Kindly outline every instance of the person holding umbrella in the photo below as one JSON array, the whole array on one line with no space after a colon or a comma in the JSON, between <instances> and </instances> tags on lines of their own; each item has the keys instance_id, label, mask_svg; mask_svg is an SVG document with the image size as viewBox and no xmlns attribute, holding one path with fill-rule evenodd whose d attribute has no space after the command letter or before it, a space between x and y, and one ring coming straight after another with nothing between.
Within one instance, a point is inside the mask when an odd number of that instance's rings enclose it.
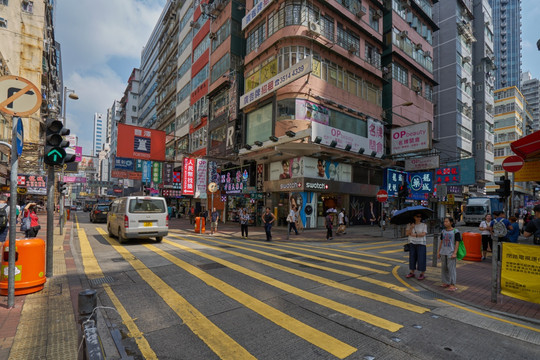
<instances>
[{"instance_id":1,"label":"person holding umbrella","mask_svg":"<svg viewBox=\"0 0 540 360\"><path fill-rule=\"evenodd\" d=\"M410 273L405 277L410 278L415 277L415 270L421 271L418 280L425 280L426 262L426 243L427 225L422 222L422 214L419 212L414 214L414 221L408 224L406 228L406 235L408 236L408 240L410 244L409 249L409 265Z\"/></svg>"}]
</instances>

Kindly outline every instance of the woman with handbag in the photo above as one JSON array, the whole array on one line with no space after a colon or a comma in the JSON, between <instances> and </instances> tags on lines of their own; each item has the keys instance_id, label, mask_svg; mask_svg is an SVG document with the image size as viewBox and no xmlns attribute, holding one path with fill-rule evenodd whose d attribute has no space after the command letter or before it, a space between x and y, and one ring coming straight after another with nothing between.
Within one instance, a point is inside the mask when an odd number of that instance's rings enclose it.
<instances>
[{"instance_id":1,"label":"woman with handbag","mask_svg":"<svg viewBox=\"0 0 540 360\"><path fill-rule=\"evenodd\" d=\"M407 225L406 230L406 235L408 236L409 254L409 265L410 273L405 277L410 278L415 277L415 270L421 271L418 280L425 280L426 262L426 245L427 225L422 222L422 215L418 213L414 215L414 222Z\"/></svg>"},{"instance_id":2,"label":"woman with handbag","mask_svg":"<svg viewBox=\"0 0 540 360\"><path fill-rule=\"evenodd\" d=\"M39 224L38 217L36 213L36 203L28 203L25 207L23 212L23 216L21 224L21 231L24 231L26 238L36 237L41 227Z\"/></svg>"}]
</instances>

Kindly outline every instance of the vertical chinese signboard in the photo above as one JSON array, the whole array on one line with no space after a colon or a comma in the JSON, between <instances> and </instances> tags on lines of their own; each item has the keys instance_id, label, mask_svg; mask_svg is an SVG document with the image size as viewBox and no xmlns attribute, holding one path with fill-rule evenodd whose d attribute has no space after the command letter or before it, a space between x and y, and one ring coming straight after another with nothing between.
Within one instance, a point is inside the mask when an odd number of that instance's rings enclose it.
<instances>
[{"instance_id":1,"label":"vertical chinese signboard","mask_svg":"<svg viewBox=\"0 0 540 360\"><path fill-rule=\"evenodd\" d=\"M264 172L263 174L264 165L262 164L257 164L256 184L256 188L257 192L262 192L264 189L264 176L263 178Z\"/></svg>"},{"instance_id":2,"label":"vertical chinese signboard","mask_svg":"<svg viewBox=\"0 0 540 360\"><path fill-rule=\"evenodd\" d=\"M152 162L150 161L145 161L143 162L142 171L142 182L147 183L149 183L151 179L151 174Z\"/></svg>"},{"instance_id":3,"label":"vertical chinese signboard","mask_svg":"<svg viewBox=\"0 0 540 360\"><path fill-rule=\"evenodd\" d=\"M182 195L195 195L195 159L186 157L183 161L182 180Z\"/></svg>"},{"instance_id":4,"label":"vertical chinese signboard","mask_svg":"<svg viewBox=\"0 0 540 360\"><path fill-rule=\"evenodd\" d=\"M172 163L164 163L162 167L163 169L163 185L172 185L173 179L173 169L174 167Z\"/></svg>"},{"instance_id":5,"label":"vertical chinese signboard","mask_svg":"<svg viewBox=\"0 0 540 360\"><path fill-rule=\"evenodd\" d=\"M368 129L369 149L368 153L375 151L380 158L384 153L384 125L381 123L376 121L369 117L368 122Z\"/></svg>"},{"instance_id":6,"label":"vertical chinese signboard","mask_svg":"<svg viewBox=\"0 0 540 360\"><path fill-rule=\"evenodd\" d=\"M197 159L197 176L195 198L202 198L202 199L206 198L207 173L207 160L203 159Z\"/></svg>"},{"instance_id":7,"label":"vertical chinese signboard","mask_svg":"<svg viewBox=\"0 0 540 360\"><path fill-rule=\"evenodd\" d=\"M160 162L156 162L154 161L152 165L152 181L154 184L158 184L161 183L162 167L162 163Z\"/></svg>"}]
</instances>

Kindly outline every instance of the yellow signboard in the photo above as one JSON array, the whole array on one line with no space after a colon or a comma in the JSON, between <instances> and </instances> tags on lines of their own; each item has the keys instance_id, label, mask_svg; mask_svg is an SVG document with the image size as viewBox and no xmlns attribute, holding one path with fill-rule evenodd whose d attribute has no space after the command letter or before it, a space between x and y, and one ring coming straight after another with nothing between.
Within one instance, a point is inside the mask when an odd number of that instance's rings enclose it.
<instances>
[{"instance_id":1,"label":"yellow signboard","mask_svg":"<svg viewBox=\"0 0 540 360\"><path fill-rule=\"evenodd\" d=\"M503 251L501 271L501 292L502 294L523 300L540 304L540 246L536 245L527 245L504 242L502 247Z\"/></svg>"},{"instance_id":2,"label":"yellow signboard","mask_svg":"<svg viewBox=\"0 0 540 360\"><path fill-rule=\"evenodd\" d=\"M518 171L514 173L515 179L513 180L517 182L534 181L540 181L540 161L531 161L529 162L525 162L523 167Z\"/></svg>"}]
</instances>

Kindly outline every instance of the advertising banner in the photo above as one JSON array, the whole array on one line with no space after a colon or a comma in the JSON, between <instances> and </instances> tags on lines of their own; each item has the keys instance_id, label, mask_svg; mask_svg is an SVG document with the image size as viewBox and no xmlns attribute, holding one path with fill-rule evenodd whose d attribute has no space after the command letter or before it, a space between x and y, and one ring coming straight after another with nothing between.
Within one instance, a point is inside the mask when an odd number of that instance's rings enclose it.
<instances>
[{"instance_id":1,"label":"advertising banner","mask_svg":"<svg viewBox=\"0 0 540 360\"><path fill-rule=\"evenodd\" d=\"M391 131L391 154L394 155L398 154L428 150L432 148L432 130L431 132L432 123L428 121L403 127L393 128Z\"/></svg>"},{"instance_id":2,"label":"advertising banner","mask_svg":"<svg viewBox=\"0 0 540 360\"><path fill-rule=\"evenodd\" d=\"M429 198L429 194L433 192L433 172L419 172L417 173L409 173L409 180L410 194L409 198L416 200L425 200Z\"/></svg>"},{"instance_id":3,"label":"advertising banner","mask_svg":"<svg viewBox=\"0 0 540 360\"><path fill-rule=\"evenodd\" d=\"M270 175L269 180L278 180L301 177L325 179L335 181L352 182L352 167L350 164L346 164L333 161L306 157L299 157L276 162L270 163Z\"/></svg>"},{"instance_id":4,"label":"advertising banner","mask_svg":"<svg viewBox=\"0 0 540 360\"><path fill-rule=\"evenodd\" d=\"M439 154L434 156L430 156L418 158L405 159L405 171L415 171L433 169L440 167L440 158Z\"/></svg>"},{"instance_id":5,"label":"advertising banner","mask_svg":"<svg viewBox=\"0 0 540 360\"><path fill-rule=\"evenodd\" d=\"M449 166L442 168L437 168L435 171L435 183L440 184L456 184L456 185L460 183L460 166Z\"/></svg>"},{"instance_id":6,"label":"advertising banner","mask_svg":"<svg viewBox=\"0 0 540 360\"><path fill-rule=\"evenodd\" d=\"M86 177L68 176L64 176L63 179L64 182L69 183L87 183L87 179Z\"/></svg>"},{"instance_id":7,"label":"advertising banner","mask_svg":"<svg viewBox=\"0 0 540 360\"><path fill-rule=\"evenodd\" d=\"M540 181L540 161L528 161L530 162L525 162L523 167L518 171L514 173L514 181L518 182L535 181Z\"/></svg>"},{"instance_id":8,"label":"advertising banner","mask_svg":"<svg viewBox=\"0 0 540 360\"><path fill-rule=\"evenodd\" d=\"M82 147L80 146L75 146L75 153L76 157L75 160L76 162L80 162L82 159Z\"/></svg>"},{"instance_id":9,"label":"advertising banner","mask_svg":"<svg viewBox=\"0 0 540 360\"><path fill-rule=\"evenodd\" d=\"M129 158L126 158L116 157L115 160L113 169L118 170L133 171L134 167L134 160Z\"/></svg>"},{"instance_id":10,"label":"advertising banner","mask_svg":"<svg viewBox=\"0 0 540 360\"><path fill-rule=\"evenodd\" d=\"M263 83L240 97L240 108L243 108L276 90L308 74L312 71L312 57L309 56Z\"/></svg>"},{"instance_id":11,"label":"advertising banner","mask_svg":"<svg viewBox=\"0 0 540 360\"><path fill-rule=\"evenodd\" d=\"M197 167L197 172L196 189L194 197L199 198L206 199L207 176L208 166L208 161L204 159L197 159L196 165Z\"/></svg>"},{"instance_id":12,"label":"advertising banner","mask_svg":"<svg viewBox=\"0 0 540 360\"><path fill-rule=\"evenodd\" d=\"M272 0L261 0L253 6L253 7L242 19L242 30L244 30L251 22L255 20L260 13L269 5L274 1Z\"/></svg>"},{"instance_id":13,"label":"advertising banner","mask_svg":"<svg viewBox=\"0 0 540 360\"><path fill-rule=\"evenodd\" d=\"M144 160L139 159L135 159L135 171L140 172L144 171L143 170L143 166Z\"/></svg>"},{"instance_id":14,"label":"advertising banner","mask_svg":"<svg viewBox=\"0 0 540 360\"><path fill-rule=\"evenodd\" d=\"M165 132L163 131L155 130L123 124L118 124L117 147L117 156L127 158L148 160L161 161L165 161Z\"/></svg>"},{"instance_id":15,"label":"advertising banner","mask_svg":"<svg viewBox=\"0 0 540 360\"><path fill-rule=\"evenodd\" d=\"M222 171L220 177L221 187L225 192L227 194L239 194L243 193L243 189L247 186L249 178L249 171L247 167L246 168L240 169Z\"/></svg>"},{"instance_id":16,"label":"advertising banner","mask_svg":"<svg viewBox=\"0 0 540 360\"><path fill-rule=\"evenodd\" d=\"M368 137L369 143L367 151L367 154L371 154L374 150L377 154L377 157L383 156L384 152L384 125L381 123L371 118L368 118Z\"/></svg>"},{"instance_id":17,"label":"advertising banner","mask_svg":"<svg viewBox=\"0 0 540 360\"><path fill-rule=\"evenodd\" d=\"M173 179L173 171L174 165L171 163L164 163L162 167L163 171L163 185L172 185Z\"/></svg>"},{"instance_id":18,"label":"advertising banner","mask_svg":"<svg viewBox=\"0 0 540 360\"><path fill-rule=\"evenodd\" d=\"M295 119L300 120L307 120L320 123L325 125L329 125L330 113L329 109L319 104L311 102L307 100L301 99L296 99Z\"/></svg>"},{"instance_id":19,"label":"advertising banner","mask_svg":"<svg viewBox=\"0 0 540 360\"><path fill-rule=\"evenodd\" d=\"M142 173L138 172L129 171L121 170L111 170L111 177L122 179L137 180L142 180Z\"/></svg>"},{"instance_id":20,"label":"advertising banner","mask_svg":"<svg viewBox=\"0 0 540 360\"><path fill-rule=\"evenodd\" d=\"M540 246L503 242L502 244L501 287L501 293L508 296L535 303L540 303Z\"/></svg>"},{"instance_id":21,"label":"advertising banner","mask_svg":"<svg viewBox=\"0 0 540 360\"><path fill-rule=\"evenodd\" d=\"M161 183L162 167L162 163L160 162L155 161L153 162L152 163L152 179L151 181L155 184L159 184Z\"/></svg>"},{"instance_id":22,"label":"advertising banner","mask_svg":"<svg viewBox=\"0 0 540 360\"><path fill-rule=\"evenodd\" d=\"M26 188L27 190L26 194L39 195L47 195L47 190L46 186L47 182L47 176L37 175L32 175L18 174L18 181L17 179L18 185Z\"/></svg>"},{"instance_id":23,"label":"advertising banner","mask_svg":"<svg viewBox=\"0 0 540 360\"><path fill-rule=\"evenodd\" d=\"M78 165L78 171L81 172L87 172L85 173L93 172L97 172L97 158L88 156L82 156L82 158Z\"/></svg>"},{"instance_id":24,"label":"advertising banner","mask_svg":"<svg viewBox=\"0 0 540 360\"><path fill-rule=\"evenodd\" d=\"M391 169L387 169L386 174L384 188L387 192L389 197L397 197L398 193L399 187L403 182L407 180L407 172Z\"/></svg>"},{"instance_id":25,"label":"advertising banner","mask_svg":"<svg viewBox=\"0 0 540 360\"><path fill-rule=\"evenodd\" d=\"M354 153L358 152L361 147L365 150L364 154L370 154L369 148L371 140L365 137L332 127L321 124L320 123L312 122L312 141L322 144L330 146L334 140L336 143L336 148L343 149L349 144L351 145L350 151ZM378 157L382 156L382 152L377 154Z\"/></svg>"},{"instance_id":26,"label":"advertising banner","mask_svg":"<svg viewBox=\"0 0 540 360\"><path fill-rule=\"evenodd\" d=\"M145 183L149 183L151 180L151 176L152 162L150 161L144 161L142 169L142 181Z\"/></svg>"},{"instance_id":27,"label":"advertising banner","mask_svg":"<svg viewBox=\"0 0 540 360\"><path fill-rule=\"evenodd\" d=\"M183 159L182 180L182 191L183 195L194 195L195 191L195 159L187 157Z\"/></svg>"}]
</instances>

